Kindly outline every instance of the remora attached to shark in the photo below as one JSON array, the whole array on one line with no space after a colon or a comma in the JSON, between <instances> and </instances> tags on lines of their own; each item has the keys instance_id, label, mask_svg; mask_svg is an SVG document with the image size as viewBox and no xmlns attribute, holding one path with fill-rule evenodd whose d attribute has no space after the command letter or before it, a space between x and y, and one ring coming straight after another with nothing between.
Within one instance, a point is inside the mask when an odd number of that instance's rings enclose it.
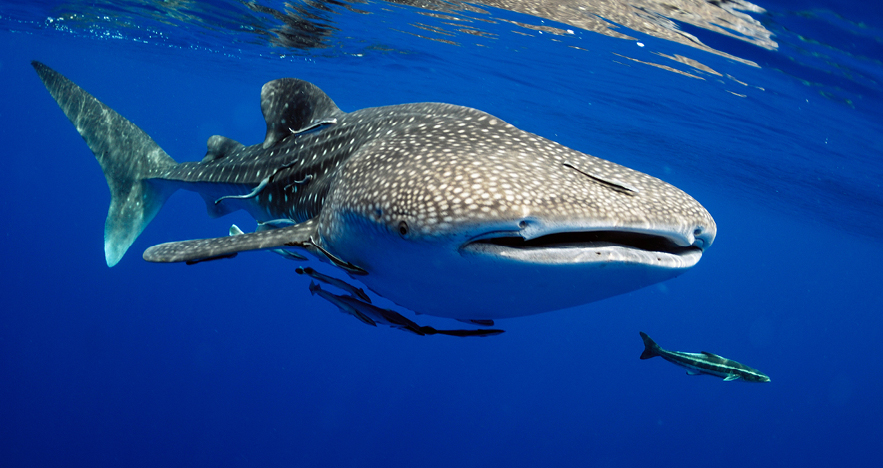
<instances>
[{"instance_id":1,"label":"remora attached to shark","mask_svg":"<svg viewBox=\"0 0 883 468\"><path fill-rule=\"evenodd\" d=\"M112 196L105 227L105 254L108 266L116 264L174 191L184 188L201 194L212 217L244 209L260 224L254 233L164 244L146 249L144 259L154 262L194 262L229 257L248 250L287 250L295 260L304 253L340 268L340 274L362 283L375 293L415 312L477 322L539 313L588 303L675 277L696 264L715 237L716 225L709 213L688 194L656 178L574 150L522 130L476 109L440 103L418 103L363 109L345 114L325 93L311 83L286 77L263 85L260 102L267 128L263 142L249 147L219 135L209 138L206 156L199 162L176 163L143 131L60 74L38 62L32 63L44 84L91 149L103 168Z\"/></svg>"},{"instance_id":2,"label":"remora attached to shark","mask_svg":"<svg viewBox=\"0 0 883 468\"><path fill-rule=\"evenodd\" d=\"M688 375L699 375L703 374L716 376L728 381L741 379L747 382L770 382L770 378L760 371L737 362L706 351L699 353L691 353L666 350L662 348L644 332L639 332L645 346L644 350L640 356L642 360L659 356L672 363L685 368Z\"/></svg>"}]
</instances>

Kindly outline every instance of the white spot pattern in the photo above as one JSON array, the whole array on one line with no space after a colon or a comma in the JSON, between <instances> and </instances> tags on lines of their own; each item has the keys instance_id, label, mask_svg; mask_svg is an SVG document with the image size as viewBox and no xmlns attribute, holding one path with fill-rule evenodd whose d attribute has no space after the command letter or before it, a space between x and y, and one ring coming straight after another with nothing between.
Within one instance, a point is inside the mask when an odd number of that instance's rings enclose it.
<instances>
[{"instance_id":1,"label":"white spot pattern","mask_svg":"<svg viewBox=\"0 0 883 468\"><path fill-rule=\"evenodd\" d=\"M587 155L521 130L479 110L446 104L421 103L366 109L338 116L335 123L316 131L290 136L267 149L255 144L209 162L185 163L163 173L161 177L192 183L210 183L241 187L241 193L249 193L269 173L271 180L256 198L228 202L249 211L260 221L287 217L298 223L320 215L320 227L323 238L334 238L353 217L378 223L378 227L395 231L403 220L409 224L411 237L451 235L468 227L509 220L515 225L523 219L540 218L549 226L574 224L640 231L667 229L691 240L697 226L714 236L714 221L697 201L678 189L655 178L602 159ZM297 184L309 175L309 182Z\"/></svg>"}]
</instances>

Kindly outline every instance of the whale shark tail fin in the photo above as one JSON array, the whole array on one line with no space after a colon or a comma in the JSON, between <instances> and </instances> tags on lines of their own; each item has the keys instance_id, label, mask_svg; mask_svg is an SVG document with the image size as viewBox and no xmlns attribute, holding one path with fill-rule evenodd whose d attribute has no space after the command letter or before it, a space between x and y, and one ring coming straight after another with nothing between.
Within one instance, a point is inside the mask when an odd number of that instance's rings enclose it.
<instances>
[{"instance_id":1,"label":"whale shark tail fin","mask_svg":"<svg viewBox=\"0 0 883 468\"><path fill-rule=\"evenodd\" d=\"M59 73L40 62L33 61L32 65L50 93L91 149L102 168L111 193L111 201L105 225L105 254L107 265L111 267L118 263L126 251L158 212L174 190L167 184L157 184L149 180L177 164L167 153L142 130Z\"/></svg>"},{"instance_id":2,"label":"whale shark tail fin","mask_svg":"<svg viewBox=\"0 0 883 468\"><path fill-rule=\"evenodd\" d=\"M649 359L660 355L660 351L661 349L657 343L651 338L643 332L639 332L645 346L644 350L640 356L640 360Z\"/></svg>"}]
</instances>

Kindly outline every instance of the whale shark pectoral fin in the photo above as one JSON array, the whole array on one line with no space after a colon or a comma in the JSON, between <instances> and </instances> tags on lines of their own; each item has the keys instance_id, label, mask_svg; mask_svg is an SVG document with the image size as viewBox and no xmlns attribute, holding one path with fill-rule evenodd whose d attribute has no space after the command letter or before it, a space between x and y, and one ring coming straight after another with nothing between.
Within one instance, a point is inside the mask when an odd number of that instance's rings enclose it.
<instances>
[{"instance_id":1,"label":"whale shark pectoral fin","mask_svg":"<svg viewBox=\"0 0 883 468\"><path fill-rule=\"evenodd\" d=\"M305 261L309 259L304 256L288 250L284 249L271 249L271 252L281 256L286 259L290 260L299 261ZM233 224L229 229L229 236L241 235L245 234L237 225ZM257 231L276 229L267 227L263 229L261 227L266 225L260 225L260 223Z\"/></svg>"},{"instance_id":2,"label":"whale shark pectoral fin","mask_svg":"<svg viewBox=\"0 0 883 468\"><path fill-rule=\"evenodd\" d=\"M262 231L251 233L215 238L166 243L148 248L143 255L144 259L151 262L170 263L180 262L197 263L201 261L232 257L239 252L246 251L276 249L282 247L299 247L310 251L317 252L311 238L315 233L318 223L315 218L299 224L284 228Z\"/></svg>"}]
</instances>

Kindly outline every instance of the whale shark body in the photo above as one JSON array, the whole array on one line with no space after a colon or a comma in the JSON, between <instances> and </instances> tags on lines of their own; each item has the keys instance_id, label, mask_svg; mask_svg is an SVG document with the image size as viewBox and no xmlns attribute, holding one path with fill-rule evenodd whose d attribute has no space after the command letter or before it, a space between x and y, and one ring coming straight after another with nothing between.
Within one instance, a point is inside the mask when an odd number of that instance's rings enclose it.
<instances>
[{"instance_id":1,"label":"whale shark body","mask_svg":"<svg viewBox=\"0 0 883 468\"><path fill-rule=\"evenodd\" d=\"M200 162L175 162L143 131L53 69L33 61L37 74L98 159L111 190L111 204L105 226L105 256L109 267L116 264L174 191L184 188L201 194L212 217L244 209L258 222L256 232L164 244L147 249L142 257L150 262L197 262L232 257L242 251L271 250L300 262L323 265L345 281L361 283L372 292L414 312L484 324L497 319L528 315L581 305L673 278L695 265L714 240L717 226L708 212L692 197L659 179L577 151L519 129L477 109L439 103L405 104L343 112L314 84L291 78L270 81L261 89L261 108L268 127L263 141L250 147L221 136L210 137L206 155Z\"/></svg>"}]
</instances>

